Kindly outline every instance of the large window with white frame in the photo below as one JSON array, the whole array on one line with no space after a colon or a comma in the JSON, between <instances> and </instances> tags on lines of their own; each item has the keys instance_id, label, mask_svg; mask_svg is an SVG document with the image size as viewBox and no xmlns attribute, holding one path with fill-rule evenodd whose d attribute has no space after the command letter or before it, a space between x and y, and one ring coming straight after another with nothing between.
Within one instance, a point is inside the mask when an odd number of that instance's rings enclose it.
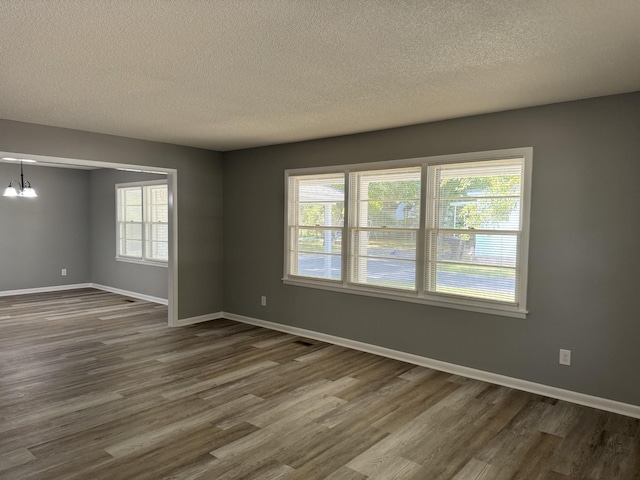
<instances>
[{"instance_id":1,"label":"large window with white frame","mask_svg":"<svg viewBox=\"0 0 640 480\"><path fill-rule=\"evenodd\" d=\"M420 194L421 172L420 167L402 168L353 172L350 176L350 192L352 197L349 227L350 252L349 259L350 282L357 284L412 290L416 290L416 257L420 217Z\"/></svg>"},{"instance_id":2,"label":"large window with white frame","mask_svg":"<svg viewBox=\"0 0 640 480\"><path fill-rule=\"evenodd\" d=\"M354 165L291 170L286 172L286 235L284 279L285 283L505 315L524 318L526 311L526 297L529 214L532 148L515 149Z\"/></svg>"},{"instance_id":3,"label":"large window with white frame","mask_svg":"<svg viewBox=\"0 0 640 480\"><path fill-rule=\"evenodd\" d=\"M344 174L322 175L291 176L288 189L291 200L291 207L288 211L288 252L287 252L290 275L310 278L342 280L342 237L344 222Z\"/></svg>"},{"instance_id":4,"label":"large window with white frame","mask_svg":"<svg viewBox=\"0 0 640 480\"><path fill-rule=\"evenodd\" d=\"M117 259L141 263L164 264L168 261L168 189L166 181L145 182L116 184L117 238Z\"/></svg>"}]
</instances>

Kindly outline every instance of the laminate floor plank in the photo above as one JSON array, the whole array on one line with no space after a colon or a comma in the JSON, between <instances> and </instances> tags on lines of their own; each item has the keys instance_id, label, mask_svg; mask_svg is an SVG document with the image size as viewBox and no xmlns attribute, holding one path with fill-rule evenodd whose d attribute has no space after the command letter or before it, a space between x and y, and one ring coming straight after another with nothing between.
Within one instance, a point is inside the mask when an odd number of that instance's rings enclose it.
<instances>
[{"instance_id":1,"label":"laminate floor plank","mask_svg":"<svg viewBox=\"0 0 640 480\"><path fill-rule=\"evenodd\" d=\"M241 480L401 480L640 480L640 420L597 410L433 370L322 342L223 319L180 328L167 327L167 307L89 288L69 291L0 297L0 480Z\"/></svg>"},{"instance_id":2,"label":"laminate floor plank","mask_svg":"<svg viewBox=\"0 0 640 480\"><path fill-rule=\"evenodd\" d=\"M22 465L36 459L36 457L26 448L19 448L19 449L5 453L6 454L0 454L0 475L2 470L6 470L16 466Z\"/></svg>"},{"instance_id":3,"label":"laminate floor plank","mask_svg":"<svg viewBox=\"0 0 640 480\"><path fill-rule=\"evenodd\" d=\"M345 466L343 466L325 478L325 480L366 480L368 477L358 472L352 470Z\"/></svg>"}]
</instances>

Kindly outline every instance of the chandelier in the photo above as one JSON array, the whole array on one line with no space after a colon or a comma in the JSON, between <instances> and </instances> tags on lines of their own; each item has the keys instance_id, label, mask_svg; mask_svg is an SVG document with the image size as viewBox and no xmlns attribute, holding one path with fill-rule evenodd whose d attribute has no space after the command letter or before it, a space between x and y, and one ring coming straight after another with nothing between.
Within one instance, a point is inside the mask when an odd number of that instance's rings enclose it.
<instances>
[{"instance_id":1,"label":"chandelier","mask_svg":"<svg viewBox=\"0 0 640 480\"><path fill-rule=\"evenodd\" d=\"M27 197L31 198L38 197L36 192L29 181L24 180L23 165L23 161L21 158L20 163L20 181L15 180L11 180L8 186L5 190L3 196L8 197ZM4 160L10 160L15 161L19 159L4 158Z\"/></svg>"}]
</instances>

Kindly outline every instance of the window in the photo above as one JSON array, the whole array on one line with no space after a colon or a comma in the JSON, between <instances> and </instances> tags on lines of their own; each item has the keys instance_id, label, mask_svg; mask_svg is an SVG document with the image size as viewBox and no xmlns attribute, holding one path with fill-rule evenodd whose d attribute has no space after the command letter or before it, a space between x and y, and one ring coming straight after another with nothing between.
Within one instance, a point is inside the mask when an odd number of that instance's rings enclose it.
<instances>
[{"instance_id":1,"label":"window","mask_svg":"<svg viewBox=\"0 0 640 480\"><path fill-rule=\"evenodd\" d=\"M522 158L432 166L428 167L428 177L431 183L428 203L431 207L427 229L427 246L426 285L429 292L449 294L513 303L518 299L519 246L522 233Z\"/></svg>"},{"instance_id":2,"label":"window","mask_svg":"<svg viewBox=\"0 0 640 480\"><path fill-rule=\"evenodd\" d=\"M285 283L512 316L523 318L526 313L526 291L528 248L528 221L532 148L435 157L370 164L287 171L286 253L284 279Z\"/></svg>"},{"instance_id":3,"label":"window","mask_svg":"<svg viewBox=\"0 0 640 480\"><path fill-rule=\"evenodd\" d=\"M337 280L342 280L342 228L344 224L344 174L340 175L309 175L301 177L291 176L289 182L289 190L290 202L288 220L288 255L291 274L304 277Z\"/></svg>"},{"instance_id":4,"label":"window","mask_svg":"<svg viewBox=\"0 0 640 480\"><path fill-rule=\"evenodd\" d=\"M351 245L349 260L352 283L381 286L401 289L416 290L416 259L420 203L420 181L421 171L419 167L405 169L377 170L352 173L350 177L353 200L349 229Z\"/></svg>"},{"instance_id":5,"label":"window","mask_svg":"<svg viewBox=\"0 0 640 480\"><path fill-rule=\"evenodd\" d=\"M116 184L117 214L117 259L121 260L146 263L166 263L168 259L168 185L164 182L146 182L131 184Z\"/></svg>"}]
</instances>

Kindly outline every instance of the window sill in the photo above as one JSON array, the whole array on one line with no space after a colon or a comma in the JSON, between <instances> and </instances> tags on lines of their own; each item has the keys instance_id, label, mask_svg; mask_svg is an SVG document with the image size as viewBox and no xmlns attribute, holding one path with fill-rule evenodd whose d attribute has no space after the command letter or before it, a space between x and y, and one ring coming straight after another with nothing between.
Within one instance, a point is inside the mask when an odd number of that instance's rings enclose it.
<instances>
[{"instance_id":1,"label":"window sill","mask_svg":"<svg viewBox=\"0 0 640 480\"><path fill-rule=\"evenodd\" d=\"M325 282L300 278L282 278L283 284L350 294L360 295L412 303L416 303L439 307L456 309L487 314L497 315L521 319L525 319L528 311L519 309L514 306L476 302L472 300L457 300L451 301L447 297L435 298L420 296L415 292L398 292L386 289L382 289L370 288L352 285L345 287L342 283L329 281Z\"/></svg>"},{"instance_id":2,"label":"window sill","mask_svg":"<svg viewBox=\"0 0 640 480\"><path fill-rule=\"evenodd\" d=\"M127 263L131 263L136 264L150 266L161 267L168 268L168 262L156 262L131 258L119 257L115 257L116 261Z\"/></svg>"}]
</instances>

